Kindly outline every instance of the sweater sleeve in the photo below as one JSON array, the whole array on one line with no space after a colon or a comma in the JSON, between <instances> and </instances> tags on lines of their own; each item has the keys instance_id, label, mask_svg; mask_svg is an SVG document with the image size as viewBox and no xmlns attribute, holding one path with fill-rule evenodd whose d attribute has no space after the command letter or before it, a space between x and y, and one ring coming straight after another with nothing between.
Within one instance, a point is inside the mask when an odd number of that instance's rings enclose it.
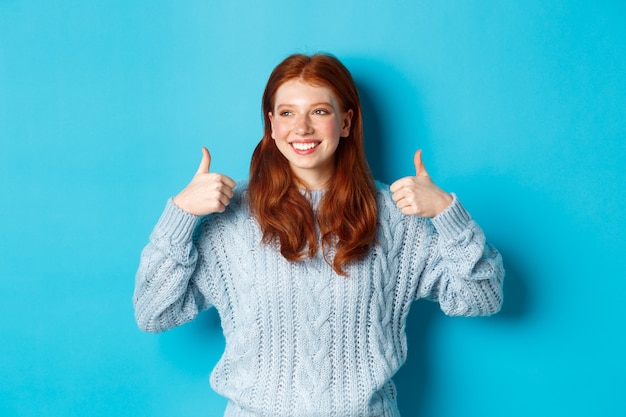
<instances>
[{"instance_id":1,"label":"sweater sleeve","mask_svg":"<svg viewBox=\"0 0 626 417\"><path fill-rule=\"evenodd\" d=\"M500 310L502 303L502 285L504 274L502 258L496 249L487 242L484 233L461 204L454 194L453 201L447 209L426 223L426 230L430 229L431 239L427 239L428 243L428 258L417 289L417 297L438 301L443 312L448 315L459 316L474 316L495 314Z\"/></svg>"},{"instance_id":2,"label":"sweater sleeve","mask_svg":"<svg viewBox=\"0 0 626 417\"><path fill-rule=\"evenodd\" d=\"M143 330L149 332L161 332L190 321L197 316L198 312L210 306L209 288L206 278L202 280L198 259L198 251L193 240L194 230L200 218L180 210L170 198L150 237L149 242L142 252L139 267L136 274L133 300L137 324Z\"/></svg>"}]
</instances>

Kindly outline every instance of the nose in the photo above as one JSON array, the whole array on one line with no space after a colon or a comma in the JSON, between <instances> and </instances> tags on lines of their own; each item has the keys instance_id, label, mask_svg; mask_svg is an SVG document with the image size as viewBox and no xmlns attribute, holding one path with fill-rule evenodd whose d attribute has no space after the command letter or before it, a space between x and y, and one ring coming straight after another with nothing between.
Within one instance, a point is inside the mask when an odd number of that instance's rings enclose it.
<instances>
[{"instance_id":1,"label":"nose","mask_svg":"<svg viewBox=\"0 0 626 417\"><path fill-rule=\"evenodd\" d=\"M309 115L305 113L298 117L297 121L296 122L296 133L300 135L306 135L312 133L313 128L312 127L311 121Z\"/></svg>"}]
</instances>

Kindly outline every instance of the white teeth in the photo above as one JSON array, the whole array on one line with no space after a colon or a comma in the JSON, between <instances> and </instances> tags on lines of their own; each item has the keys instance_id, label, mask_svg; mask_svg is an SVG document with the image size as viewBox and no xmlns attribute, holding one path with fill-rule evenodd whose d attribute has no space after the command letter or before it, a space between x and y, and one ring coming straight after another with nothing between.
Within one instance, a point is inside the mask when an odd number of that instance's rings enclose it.
<instances>
[{"instance_id":1,"label":"white teeth","mask_svg":"<svg viewBox=\"0 0 626 417\"><path fill-rule=\"evenodd\" d=\"M317 147L317 143L292 143L292 146L297 150L305 151L308 150L313 149L316 145Z\"/></svg>"}]
</instances>

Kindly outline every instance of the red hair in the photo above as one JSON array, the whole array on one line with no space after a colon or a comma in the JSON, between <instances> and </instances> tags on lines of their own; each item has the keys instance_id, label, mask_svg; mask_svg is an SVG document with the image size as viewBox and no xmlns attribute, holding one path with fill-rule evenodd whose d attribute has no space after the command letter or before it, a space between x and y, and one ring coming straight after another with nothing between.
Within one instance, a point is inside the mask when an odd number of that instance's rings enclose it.
<instances>
[{"instance_id":1,"label":"red hair","mask_svg":"<svg viewBox=\"0 0 626 417\"><path fill-rule=\"evenodd\" d=\"M326 260L330 263L328 249L335 248L332 265L337 274L346 275L344 266L366 254L375 238L377 220L376 191L374 180L366 159L364 147L361 108L357 89L349 71L337 58L324 54L308 55L296 54L288 57L277 66L270 75L262 98L262 109L264 120L264 135L254 151L251 162L248 194L250 206L263 232L263 243L279 240L281 254L290 261L297 261L316 256L319 246L315 223L319 225L322 249ZM280 152L271 136L269 113L274 111L274 98L277 90L284 82L295 79L301 80L315 86L323 86L332 90L344 112L352 109L353 113L349 136L341 139L335 154L335 171L316 212L299 189L300 185L290 168L288 161Z\"/></svg>"}]
</instances>

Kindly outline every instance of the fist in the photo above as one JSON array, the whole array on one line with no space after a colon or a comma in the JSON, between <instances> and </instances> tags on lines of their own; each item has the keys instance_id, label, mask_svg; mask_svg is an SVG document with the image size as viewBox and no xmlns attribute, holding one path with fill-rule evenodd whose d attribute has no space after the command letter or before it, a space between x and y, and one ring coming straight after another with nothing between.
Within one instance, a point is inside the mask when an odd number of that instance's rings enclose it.
<instances>
[{"instance_id":1,"label":"fist","mask_svg":"<svg viewBox=\"0 0 626 417\"><path fill-rule=\"evenodd\" d=\"M193 215L200 216L218 212L223 212L228 205L233 195L233 190L236 184L232 179L224 175L210 172L211 157L209 152L204 146L202 149L202 158L197 171L191 181L173 200L176 205L183 210Z\"/></svg>"},{"instance_id":2,"label":"fist","mask_svg":"<svg viewBox=\"0 0 626 417\"><path fill-rule=\"evenodd\" d=\"M392 198L396 203L397 207L406 215L416 215L424 217L434 217L444 211L453 201L452 196L439 188L431 179L422 161L422 151L418 150L414 156L414 160L416 175L402 178L394 182L391 186Z\"/></svg>"}]
</instances>

